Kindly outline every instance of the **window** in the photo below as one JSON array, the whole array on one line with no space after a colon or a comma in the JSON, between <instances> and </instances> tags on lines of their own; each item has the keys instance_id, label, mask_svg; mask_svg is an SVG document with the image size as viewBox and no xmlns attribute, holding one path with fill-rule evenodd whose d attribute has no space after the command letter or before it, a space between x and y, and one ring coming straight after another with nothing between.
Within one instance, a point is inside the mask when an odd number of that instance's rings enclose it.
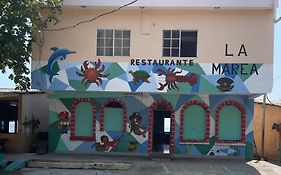
<instances>
[{"instance_id":1,"label":"window","mask_svg":"<svg viewBox=\"0 0 281 175\"><path fill-rule=\"evenodd\" d=\"M97 56L130 56L130 30L121 30L103 29L98 29L97 32Z\"/></svg>"},{"instance_id":2,"label":"window","mask_svg":"<svg viewBox=\"0 0 281 175\"><path fill-rule=\"evenodd\" d=\"M163 33L163 48L162 55L166 57L197 57L197 31L193 31L175 30L164 30Z\"/></svg>"},{"instance_id":3,"label":"window","mask_svg":"<svg viewBox=\"0 0 281 175\"><path fill-rule=\"evenodd\" d=\"M100 125L100 131L126 131L126 108L124 103L117 99L110 99L103 104L101 112Z\"/></svg>"},{"instance_id":4,"label":"window","mask_svg":"<svg viewBox=\"0 0 281 175\"><path fill-rule=\"evenodd\" d=\"M216 137L216 141L217 143L228 144L244 144L245 142L245 111L242 105L236 102L232 101L228 101L221 104L217 107L216 116L216 129L215 133Z\"/></svg>"},{"instance_id":5,"label":"window","mask_svg":"<svg viewBox=\"0 0 281 175\"><path fill-rule=\"evenodd\" d=\"M72 103L71 112L71 124L70 139L73 140L82 140L91 141L95 140L95 115L96 107L94 102L90 99L81 98L76 100Z\"/></svg>"},{"instance_id":6,"label":"window","mask_svg":"<svg viewBox=\"0 0 281 175\"><path fill-rule=\"evenodd\" d=\"M171 119L170 118L166 118L165 116L164 121L164 132L170 132L170 124L171 126L170 122L171 124Z\"/></svg>"},{"instance_id":7,"label":"window","mask_svg":"<svg viewBox=\"0 0 281 175\"><path fill-rule=\"evenodd\" d=\"M210 116L208 106L203 102L198 101L196 100L192 100L184 105L181 111L180 128L180 137L181 143L205 143L209 142L209 136Z\"/></svg>"},{"instance_id":8,"label":"window","mask_svg":"<svg viewBox=\"0 0 281 175\"><path fill-rule=\"evenodd\" d=\"M13 134L17 133L18 129L18 101L14 100L1 100L0 103L0 133L6 133Z\"/></svg>"}]
</instances>

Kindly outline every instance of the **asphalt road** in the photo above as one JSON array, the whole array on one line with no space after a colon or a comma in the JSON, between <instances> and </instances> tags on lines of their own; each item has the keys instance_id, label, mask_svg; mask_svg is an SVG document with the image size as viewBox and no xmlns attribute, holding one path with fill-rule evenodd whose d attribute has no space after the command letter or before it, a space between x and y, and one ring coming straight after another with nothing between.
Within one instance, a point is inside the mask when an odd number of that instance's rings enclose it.
<instances>
[{"instance_id":1,"label":"asphalt road","mask_svg":"<svg viewBox=\"0 0 281 175\"><path fill-rule=\"evenodd\" d=\"M25 168L14 172L4 173L4 175L114 175L149 175L153 174L170 175L231 175L281 175L281 167L264 161L252 161L248 162L243 160L215 160L193 159L186 159L184 160L160 161L139 160L131 163L133 163L132 167L127 170L104 170L70 169L65 169Z\"/></svg>"},{"instance_id":2,"label":"asphalt road","mask_svg":"<svg viewBox=\"0 0 281 175\"><path fill-rule=\"evenodd\" d=\"M128 170L101 170L79 169L59 169L37 168L26 168L11 172L0 172L0 175L71 175L146 175L152 175L150 174L163 175L281 175L281 171L280 162L275 163L275 164L264 161L255 161L257 160L248 161L241 159L231 159L209 158L175 158L172 160L149 160L147 156L131 156L109 155L99 155L77 154L54 154L38 155L29 153L23 154L13 154L5 156L7 161L22 160L38 160L57 161L65 163L69 161L72 162L83 162L90 163L88 162L103 163L131 163L132 165ZM74 165L69 167L74 167Z\"/></svg>"}]
</instances>

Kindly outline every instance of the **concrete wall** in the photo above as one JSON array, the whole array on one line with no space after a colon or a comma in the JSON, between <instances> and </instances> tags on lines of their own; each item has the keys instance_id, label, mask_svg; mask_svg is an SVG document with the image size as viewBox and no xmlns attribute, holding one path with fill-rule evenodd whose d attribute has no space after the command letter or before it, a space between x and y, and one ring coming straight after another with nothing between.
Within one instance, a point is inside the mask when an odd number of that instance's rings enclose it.
<instances>
[{"instance_id":1,"label":"concrete wall","mask_svg":"<svg viewBox=\"0 0 281 175\"><path fill-rule=\"evenodd\" d=\"M99 152L114 152L126 154L141 154L145 155L151 152L151 146L153 142L153 136L149 134L154 130L150 127L152 122L150 108L158 101L167 101L171 106L173 112L174 110L174 122L171 122L170 152L178 156L194 157L203 156L229 156L244 157L248 159L252 159L253 137L253 101L246 96L204 95L181 95L161 94L129 95L121 93L105 93L101 94L93 92L81 93L83 92L55 92L49 96L50 109L49 114L49 152L69 152L93 154ZM229 100L234 103L238 103L243 106L245 113L240 115L245 115L245 127L241 129L245 131L245 140L243 141L222 143L216 139L215 133L216 117L217 108L221 108L221 104ZM209 118L210 120L206 127L206 132L209 138L207 141L197 140L199 142L190 142L188 143L181 139L180 124L180 116L183 105L194 100L207 105L210 112ZM93 137L89 140L82 138L73 138L71 128L74 130L81 130L86 127L89 127L88 123L83 123L83 128L75 127L75 121L80 119L75 116L73 105L77 104L77 100L81 100L92 101L96 106L93 113L95 114ZM118 131L108 131L101 129L101 125L104 121L101 117L103 105L112 98L119 100L126 108L125 112L126 118L126 130ZM146 132L143 136L140 133L130 132L130 126L133 121L129 118L134 112L138 112L142 118L139 124ZM67 114L67 119L68 129L63 130L59 125L67 122L60 117L62 113ZM101 138L105 136L111 141L117 143L105 148L105 144ZM94 109L88 109L89 111Z\"/></svg>"},{"instance_id":2,"label":"concrete wall","mask_svg":"<svg viewBox=\"0 0 281 175\"><path fill-rule=\"evenodd\" d=\"M272 130L272 126L274 122L279 123L281 123L281 107L279 106L266 105L266 116L265 125L264 156L265 158L273 160L279 160L281 159L280 154L279 144L280 140L280 133L275 130ZM254 139L256 143L257 151L258 155L262 155L261 147L262 141L261 143L262 133L262 115L263 113L262 104L255 103L254 112Z\"/></svg>"},{"instance_id":3,"label":"concrete wall","mask_svg":"<svg viewBox=\"0 0 281 175\"><path fill-rule=\"evenodd\" d=\"M35 118L40 120L39 131L42 132L47 132L48 130L48 112L49 106L47 96L47 94L27 94L23 95L23 117L27 117L29 120L33 115ZM29 132L28 130L27 132Z\"/></svg>"},{"instance_id":4,"label":"concrete wall","mask_svg":"<svg viewBox=\"0 0 281 175\"><path fill-rule=\"evenodd\" d=\"M145 58L160 59L162 56L162 30L169 29L198 30L198 54L194 61L196 63L272 63L273 59L273 10L175 10L139 10L122 10L116 13L104 16L90 23L85 23L73 29L49 32L45 32L43 47L41 58L43 60L47 60L52 52L50 48L56 46L60 48L67 48L71 50L75 50L77 54L72 54L67 57L67 61L77 61L96 57L96 33L97 29L127 29L131 30L131 53L130 57L102 57L103 61L108 62L117 60L124 62L130 61L130 58ZM59 17L61 22L55 26L50 26L50 29L64 27L73 25L81 21L88 20L110 10L88 9L64 9L62 15ZM248 56L242 55L237 57L241 44L245 45ZM39 60L38 45L34 45L33 50L33 60ZM235 55L232 57L225 57L225 44L228 44L229 52ZM145 31L142 31L143 27L145 24Z\"/></svg>"},{"instance_id":5,"label":"concrete wall","mask_svg":"<svg viewBox=\"0 0 281 175\"><path fill-rule=\"evenodd\" d=\"M49 109L48 103L47 94L35 93L37 94L23 94L22 97L22 121L24 122L25 120L28 121L34 117L34 119L39 119L40 121L39 129L35 128L35 129L32 133L32 126L30 125L26 125L28 126L23 125L23 131L21 134L22 149L20 150L23 152L29 152L32 144L36 143L37 141L37 136L38 132L47 132L48 130L48 107Z\"/></svg>"},{"instance_id":6,"label":"concrete wall","mask_svg":"<svg viewBox=\"0 0 281 175\"><path fill-rule=\"evenodd\" d=\"M250 10L188 10L184 9L176 10L152 9L148 10L144 9L126 9L104 16L90 23L84 23L74 28L56 31L45 31L42 45L42 55L39 55L39 50L38 45L34 44L33 50L32 71L32 87L43 90L78 90L82 90L71 84L74 79L80 86L82 78L77 75L82 64L86 59L93 62L97 60L96 48L97 40L96 35L97 29L127 29L131 31L131 52L130 56L98 56L105 68L104 72L111 73L111 77L103 78L103 86L98 87L93 84L85 90L90 91L149 92L161 92L157 90L159 83L163 83L156 72L160 69L156 66L141 65L131 64L135 59L168 60L186 59L194 62L193 66L176 66L166 65L165 69L185 70L184 75L188 73L195 73L198 78L207 79L207 84L212 84L211 89L204 84L198 82L198 87L203 87L192 91L184 91L180 89L179 93L199 93L212 94L222 93L216 88L218 79L227 76L235 80L235 88L229 93L238 94L250 94L270 92L272 88L273 42L273 10L268 9ZM195 30L198 32L197 43L197 57L186 58L180 57L162 57L162 31L165 30ZM109 9L75 9L65 8L60 17L60 23L55 26L50 26L50 29L70 26L82 21L93 18L111 10ZM133 76L128 73L130 71L144 70L151 76L150 80L152 83L143 85L144 88L131 88L130 83ZM66 59L61 61L53 61L53 64L48 63L48 59L51 58L54 52L49 49L55 46L61 48L66 48L77 53L67 55ZM214 71L214 63L222 65L229 63L226 68L221 68L227 72L218 71ZM52 65L56 65L57 69L54 76L49 76L47 71L48 67L56 67ZM243 45L247 53L239 55L240 46ZM233 71L233 64L240 68L237 72ZM243 66L242 63L248 63L248 67ZM233 54L233 56L228 56L228 54ZM118 89L115 88L117 83ZM107 79L109 80L106 86ZM269 83L262 83L265 81Z\"/></svg>"},{"instance_id":7,"label":"concrete wall","mask_svg":"<svg viewBox=\"0 0 281 175\"><path fill-rule=\"evenodd\" d=\"M0 134L0 138L9 138L5 146L7 152L9 153L26 152L30 152L30 147L32 143L36 143L37 133L39 131L45 132L48 131L48 108L49 110L48 102L46 94L21 94L14 93L10 94L1 94L0 100L18 100L18 132L14 134L10 134L2 133ZM29 120L33 114L35 118L39 118L41 123L40 128L33 133L30 125L28 126L23 125L26 116Z\"/></svg>"},{"instance_id":8,"label":"concrete wall","mask_svg":"<svg viewBox=\"0 0 281 175\"><path fill-rule=\"evenodd\" d=\"M137 7L141 6L150 7L157 7L155 8L164 7L169 7L169 8L173 7L184 8L182 7L197 8L211 8L219 6L219 7L226 8L272 8L272 5L275 0L190 0L186 1L180 0L141 0L131 5L130 7ZM64 5L67 6L74 6L78 7L82 5L89 7L116 7L121 6L127 3L128 3L132 1L124 0L98 0L92 1L82 0L76 1L78 0L64 0Z\"/></svg>"}]
</instances>

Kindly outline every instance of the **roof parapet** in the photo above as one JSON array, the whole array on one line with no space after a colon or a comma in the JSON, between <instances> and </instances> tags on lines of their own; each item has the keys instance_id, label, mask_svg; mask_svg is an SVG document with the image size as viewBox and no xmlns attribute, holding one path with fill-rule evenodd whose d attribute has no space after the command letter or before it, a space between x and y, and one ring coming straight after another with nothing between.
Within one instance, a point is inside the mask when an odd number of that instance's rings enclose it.
<instances>
[{"instance_id":1,"label":"roof parapet","mask_svg":"<svg viewBox=\"0 0 281 175\"><path fill-rule=\"evenodd\" d=\"M173 9L174 8L178 8L201 9L273 9L275 1L279 0L187 0L189 1L181 0L139 0L134 3L130 5L130 8L137 8L141 7L150 8L165 8L165 9L169 8ZM70 7L77 8L75 7L90 8L116 8L128 3L133 2L133 0L97 0L93 1L83 0L64 0L64 7Z\"/></svg>"}]
</instances>

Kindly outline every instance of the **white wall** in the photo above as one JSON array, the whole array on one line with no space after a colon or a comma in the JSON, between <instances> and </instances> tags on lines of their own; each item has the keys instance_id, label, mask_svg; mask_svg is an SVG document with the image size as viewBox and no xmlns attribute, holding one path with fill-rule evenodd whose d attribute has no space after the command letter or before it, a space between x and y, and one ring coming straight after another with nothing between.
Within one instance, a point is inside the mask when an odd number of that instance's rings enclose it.
<instances>
[{"instance_id":1,"label":"white wall","mask_svg":"<svg viewBox=\"0 0 281 175\"><path fill-rule=\"evenodd\" d=\"M168 8L166 7L179 8L212 8L216 7L227 8L272 8L273 6L273 2L276 0L140 0L135 3L129 6L132 7L139 7L141 6L155 8L163 7ZM81 5L89 7L118 7L133 1L134 0L97 0L93 1L85 0L64 0L64 6L81 6Z\"/></svg>"},{"instance_id":2,"label":"white wall","mask_svg":"<svg viewBox=\"0 0 281 175\"><path fill-rule=\"evenodd\" d=\"M39 131L42 132L47 132L48 130L48 122L49 118L48 114L49 110L49 106L47 96L47 94L35 93L37 94L24 94L22 98L24 100L22 101L23 107L23 123L25 117L30 118L31 118L33 114L36 120L37 118L40 120ZM28 132L30 131L26 130L24 130Z\"/></svg>"}]
</instances>

